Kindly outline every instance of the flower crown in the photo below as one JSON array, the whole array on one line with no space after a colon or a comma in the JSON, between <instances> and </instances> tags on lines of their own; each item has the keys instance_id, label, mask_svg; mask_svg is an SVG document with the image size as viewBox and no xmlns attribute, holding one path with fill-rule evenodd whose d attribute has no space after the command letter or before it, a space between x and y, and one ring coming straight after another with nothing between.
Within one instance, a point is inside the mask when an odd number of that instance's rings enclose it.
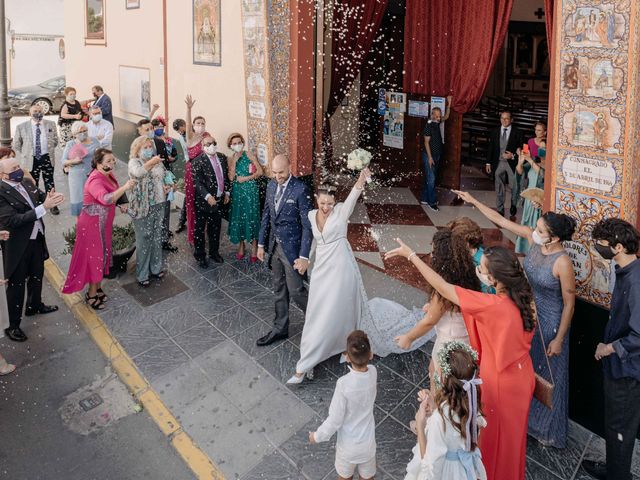
<instances>
[{"instance_id":1,"label":"flower crown","mask_svg":"<svg viewBox=\"0 0 640 480\"><path fill-rule=\"evenodd\" d=\"M478 355L476 351L467 344L458 340L454 340L445 343L440 349L437 354L438 362L440 366L442 379L446 378L452 375L451 368L449 361L450 353L455 350L462 350L470 354L474 361L478 362ZM437 375L435 381L440 388L442 386Z\"/></svg>"}]
</instances>

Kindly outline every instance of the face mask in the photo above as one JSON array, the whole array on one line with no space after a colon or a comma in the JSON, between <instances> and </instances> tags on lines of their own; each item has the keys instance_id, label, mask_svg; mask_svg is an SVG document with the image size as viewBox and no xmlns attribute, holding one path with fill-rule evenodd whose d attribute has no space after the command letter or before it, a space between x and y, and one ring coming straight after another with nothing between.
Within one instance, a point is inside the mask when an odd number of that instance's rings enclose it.
<instances>
[{"instance_id":1,"label":"face mask","mask_svg":"<svg viewBox=\"0 0 640 480\"><path fill-rule=\"evenodd\" d=\"M240 143L241 144L236 144L231 146L231 149L237 153L239 153L243 150L244 146L244 144Z\"/></svg>"},{"instance_id":2,"label":"face mask","mask_svg":"<svg viewBox=\"0 0 640 480\"><path fill-rule=\"evenodd\" d=\"M541 237L537 230L534 230L532 234L532 239L534 243L540 246L546 245L550 243L552 243L551 242Z\"/></svg>"},{"instance_id":3,"label":"face mask","mask_svg":"<svg viewBox=\"0 0 640 480\"><path fill-rule=\"evenodd\" d=\"M113 169L109 166L102 166L102 170L105 172L109 172Z\"/></svg>"},{"instance_id":4,"label":"face mask","mask_svg":"<svg viewBox=\"0 0 640 480\"><path fill-rule=\"evenodd\" d=\"M480 266L476 267L476 274L481 283L489 287L493 287L493 283L489 280L488 275L481 272L479 267Z\"/></svg>"},{"instance_id":5,"label":"face mask","mask_svg":"<svg viewBox=\"0 0 640 480\"><path fill-rule=\"evenodd\" d=\"M603 259L607 260L611 260L615 257L616 253L612 250L610 246L606 246L598 244L595 244L595 248L598 253Z\"/></svg>"},{"instance_id":6,"label":"face mask","mask_svg":"<svg viewBox=\"0 0 640 480\"><path fill-rule=\"evenodd\" d=\"M206 153L209 155L215 155L217 151L217 149L216 145L211 144L204 148L205 153Z\"/></svg>"},{"instance_id":7,"label":"face mask","mask_svg":"<svg viewBox=\"0 0 640 480\"><path fill-rule=\"evenodd\" d=\"M154 138L154 131L152 130L148 132L147 131L146 136L147 138L152 139Z\"/></svg>"},{"instance_id":8,"label":"face mask","mask_svg":"<svg viewBox=\"0 0 640 480\"><path fill-rule=\"evenodd\" d=\"M154 153L153 149L151 148L143 148L141 152L141 158L145 160L149 160L153 157Z\"/></svg>"},{"instance_id":9,"label":"face mask","mask_svg":"<svg viewBox=\"0 0 640 480\"><path fill-rule=\"evenodd\" d=\"M41 112L36 112L32 114L32 118L37 122L41 121L43 118L43 113Z\"/></svg>"},{"instance_id":10,"label":"face mask","mask_svg":"<svg viewBox=\"0 0 640 480\"><path fill-rule=\"evenodd\" d=\"M77 134L76 137L79 142L83 142L87 140L88 136L88 133L86 132L81 132Z\"/></svg>"},{"instance_id":11,"label":"face mask","mask_svg":"<svg viewBox=\"0 0 640 480\"><path fill-rule=\"evenodd\" d=\"M23 180L24 174L24 172L20 169L18 169L8 174L9 180L15 182L19 183Z\"/></svg>"},{"instance_id":12,"label":"face mask","mask_svg":"<svg viewBox=\"0 0 640 480\"><path fill-rule=\"evenodd\" d=\"M203 125L195 125L194 128L194 132L198 134L201 134L205 132L205 126Z\"/></svg>"},{"instance_id":13,"label":"face mask","mask_svg":"<svg viewBox=\"0 0 640 480\"><path fill-rule=\"evenodd\" d=\"M93 122L97 123L101 121L103 117L102 118L102 114L94 114L92 117Z\"/></svg>"},{"instance_id":14,"label":"face mask","mask_svg":"<svg viewBox=\"0 0 640 480\"><path fill-rule=\"evenodd\" d=\"M158 128L154 130L155 137L156 136L162 136L164 133L164 128Z\"/></svg>"},{"instance_id":15,"label":"face mask","mask_svg":"<svg viewBox=\"0 0 640 480\"><path fill-rule=\"evenodd\" d=\"M71 95L68 95L67 97L67 101L71 102L75 102L76 96L75 94Z\"/></svg>"}]
</instances>

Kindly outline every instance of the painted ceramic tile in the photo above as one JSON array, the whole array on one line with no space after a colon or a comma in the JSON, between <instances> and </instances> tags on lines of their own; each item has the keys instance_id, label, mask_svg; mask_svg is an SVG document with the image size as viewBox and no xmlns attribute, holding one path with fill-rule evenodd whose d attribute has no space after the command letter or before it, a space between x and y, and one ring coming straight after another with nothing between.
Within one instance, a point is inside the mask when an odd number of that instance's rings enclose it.
<instances>
[{"instance_id":1,"label":"painted ceramic tile","mask_svg":"<svg viewBox=\"0 0 640 480\"><path fill-rule=\"evenodd\" d=\"M266 83L262 73L260 72L250 72L247 77L246 84L247 82L247 91L250 96L259 97L264 97L266 92Z\"/></svg>"},{"instance_id":2,"label":"painted ceramic tile","mask_svg":"<svg viewBox=\"0 0 640 480\"><path fill-rule=\"evenodd\" d=\"M262 10L263 0L243 0L242 3L243 15L260 15L264 12Z\"/></svg>"},{"instance_id":3,"label":"painted ceramic tile","mask_svg":"<svg viewBox=\"0 0 640 480\"><path fill-rule=\"evenodd\" d=\"M572 53L565 53L562 60L564 65L563 72L563 88L570 94L607 99L614 99L621 90L624 84L626 65L628 60L626 55L615 55L613 59L600 57L590 58Z\"/></svg>"},{"instance_id":4,"label":"painted ceramic tile","mask_svg":"<svg viewBox=\"0 0 640 480\"><path fill-rule=\"evenodd\" d=\"M618 48L626 42L628 35L627 28L628 22L626 16L617 12L615 3L603 3L591 0L592 1L566 2L564 9L564 26L563 30L565 47L600 48Z\"/></svg>"},{"instance_id":5,"label":"painted ceramic tile","mask_svg":"<svg viewBox=\"0 0 640 480\"><path fill-rule=\"evenodd\" d=\"M624 111L624 106L614 106L615 114L611 112L610 107L588 107L577 103L570 111L567 104L560 106L564 112L560 135L560 144L577 147L588 147L605 153L616 154L623 154L623 127Z\"/></svg>"}]
</instances>

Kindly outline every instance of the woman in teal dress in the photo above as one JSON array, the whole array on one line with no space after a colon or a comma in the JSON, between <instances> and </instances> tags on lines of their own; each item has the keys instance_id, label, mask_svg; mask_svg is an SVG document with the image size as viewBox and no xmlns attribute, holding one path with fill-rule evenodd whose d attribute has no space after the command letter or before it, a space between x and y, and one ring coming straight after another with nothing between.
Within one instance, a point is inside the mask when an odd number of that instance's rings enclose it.
<instances>
[{"instance_id":1,"label":"woman in teal dress","mask_svg":"<svg viewBox=\"0 0 640 480\"><path fill-rule=\"evenodd\" d=\"M529 140L529 154L519 152L519 159L516 169L517 173L521 175L526 173L528 183L527 188L543 188L544 184L544 162L546 154L546 127L541 121L536 124L536 137ZM535 229L537 222L541 215L541 205L537 205L525 198L521 225ZM515 249L516 253L528 253L530 245L527 239L519 236L516 240Z\"/></svg>"},{"instance_id":2,"label":"woman in teal dress","mask_svg":"<svg viewBox=\"0 0 640 480\"><path fill-rule=\"evenodd\" d=\"M243 136L238 133L232 133L228 140L228 147L235 153L229 158L228 167L229 179L233 182L231 196L231 210L228 233L231 242L239 245L236 258L241 261L245 255L245 242L250 242L252 246L250 259L253 264L257 261L257 243L260 227L260 213L258 185L255 180L263 175L263 168L255 157L245 150L245 142Z\"/></svg>"}]
</instances>

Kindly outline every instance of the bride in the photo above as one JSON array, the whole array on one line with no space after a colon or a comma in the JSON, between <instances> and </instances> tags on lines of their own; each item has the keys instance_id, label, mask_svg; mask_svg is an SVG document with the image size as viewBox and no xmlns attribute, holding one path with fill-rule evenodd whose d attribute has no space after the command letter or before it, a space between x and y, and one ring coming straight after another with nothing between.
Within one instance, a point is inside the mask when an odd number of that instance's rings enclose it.
<instances>
[{"instance_id":1,"label":"bride","mask_svg":"<svg viewBox=\"0 0 640 480\"><path fill-rule=\"evenodd\" d=\"M344 352L348 335L355 329L361 329L368 334L373 352L382 358L390 353L400 353L419 348L433 336L433 332L414 341L409 348L400 348L394 341L395 337L411 330L422 317L422 311L417 308L411 311L396 303L385 299L375 298L368 301L359 269L347 238L347 231L349 219L371 173L368 169L364 169L344 203L336 203L334 190L324 185L317 190L316 199L318 208L309 212L309 218L314 236L315 258L310 285L309 296L300 348L301 357L296 366L296 373L288 380L287 384L298 384L303 381L305 373L311 378L314 366L335 355Z\"/></svg>"}]
</instances>

